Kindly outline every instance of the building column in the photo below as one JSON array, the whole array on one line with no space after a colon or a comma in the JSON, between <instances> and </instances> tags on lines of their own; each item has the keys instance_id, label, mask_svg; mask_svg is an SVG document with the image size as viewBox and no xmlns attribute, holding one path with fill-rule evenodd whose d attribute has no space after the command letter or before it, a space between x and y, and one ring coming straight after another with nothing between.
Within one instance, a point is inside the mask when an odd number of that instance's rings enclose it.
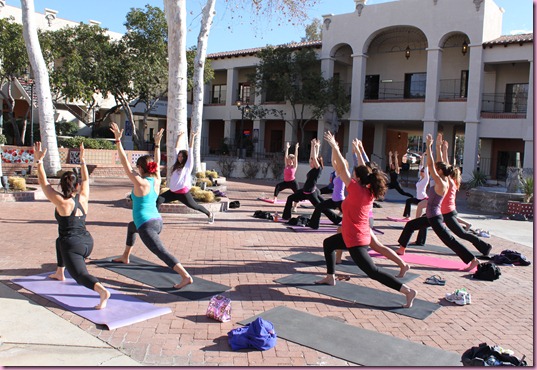
<instances>
[{"instance_id":1,"label":"building column","mask_svg":"<svg viewBox=\"0 0 537 370\"><path fill-rule=\"evenodd\" d=\"M239 71L235 68L227 68L226 93L226 107L230 108L231 106L235 106L235 103L238 99L238 75Z\"/></svg>"},{"instance_id":2,"label":"building column","mask_svg":"<svg viewBox=\"0 0 537 370\"><path fill-rule=\"evenodd\" d=\"M465 129L465 139L463 155L462 182L468 182L473 176L473 172L476 168L476 164L478 156L479 134L479 122L466 122Z\"/></svg>"},{"instance_id":3,"label":"building column","mask_svg":"<svg viewBox=\"0 0 537 370\"><path fill-rule=\"evenodd\" d=\"M263 149L260 143L261 134L260 130L261 124L261 119L256 118L256 119L253 120L252 139L255 131L256 129L257 131L258 138L257 142L254 143L254 152L256 153L260 153L264 150L261 149Z\"/></svg>"},{"instance_id":4,"label":"building column","mask_svg":"<svg viewBox=\"0 0 537 370\"><path fill-rule=\"evenodd\" d=\"M365 79L367 56L362 54L352 54L353 61L352 72L351 101L351 105L349 115L349 120L363 121L363 102L365 90Z\"/></svg>"},{"instance_id":5,"label":"building column","mask_svg":"<svg viewBox=\"0 0 537 370\"><path fill-rule=\"evenodd\" d=\"M385 169L388 162L386 158L386 128L385 123L381 122L375 124L375 128L373 148L373 153L367 153L371 162L377 163L381 169Z\"/></svg>"},{"instance_id":6,"label":"building column","mask_svg":"<svg viewBox=\"0 0 537 370\"><path fill-rule=\"evenodd\" d=\"M534 92L533 94L534 84L533 61L534 60L530 60L529 77L529 81L527 103L527 110L525 122L525 125L527 129L524 138L525 147L524 154L523 168L533 168L534 164L533 158L534 152L534 141L533 137L534 133L533 121L534 117Z\"/></svg>"},{"instance_id":7,"label":"building column","mask_svg":"<svg viewBox=\"0 0 537 370\"><path fill-rule=\"evenodd\" d=\"M433 138L433 140L436 140L436 137L438 133L438 121L434 120L430 121L424 121L423 124L423 131L422 142L426 144L426 138L427 134L431 134Z\"/></svg>"},{"instance_id":8,"label":"building column","mask_svg":"<svg viewBox=\"0 0 537 370\"><path fill-rule=\"evenodd\" d=\"M326 58L321 58L321 69L322 75L324 79L329 79L333 77L335 60L333 58L329 57L324 57Z\"/></svg>"},{"instance_id":9,"label":"building column","mask_svg":"<svg viewBox=\"0 0 537 370\"><path fill-rule=\"evenodd\" d=\"M466 122L473 122L480 123L481 109L484 67L482 58L483 48L481 44L469 45L469 55L470 59L469 64L469 70L468 93L467 102Z\"/></svg>"},{"instance_id":10,"label":"building column","mask_svg":"<svg viewBox=\"0 0 537 370\"><path fill-rule=\"evenodd\" d=\"M427 49L427 59L426 82L425 105L424 121L437 121L437 111L440 86L439 82L442 62L442 50L438 48L433 49Z\"/></svg>"},{"instance_id":11,"label":"building column","mask_svg":"<svg viewBox=\"0 0 537 370\"><path fill-rule=\"evenodd\" d=\"M228 138L231 142L233 140L232 133L234 133L234 129L233 131L234 125L234 121L229 120L225 120L224 123L224 138Z\"/></svg>"}]
</instances>

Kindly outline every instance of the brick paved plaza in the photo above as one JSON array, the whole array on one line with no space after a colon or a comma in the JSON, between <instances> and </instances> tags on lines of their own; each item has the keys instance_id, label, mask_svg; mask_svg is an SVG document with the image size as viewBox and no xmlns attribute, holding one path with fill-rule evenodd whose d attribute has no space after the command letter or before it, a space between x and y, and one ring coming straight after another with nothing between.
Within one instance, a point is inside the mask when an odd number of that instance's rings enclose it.
<instances>
[{"instance_id":1,"label":"brick paved plaza","mask_svg":"<svg viewBox=\"0 0 537 370\"><path fill-rule=\"evenodd\" d=\"M533 336L533 267L502 267L502 277L494 282L476 281L467 273L414 265L411 271L421 275L408 285L419 290L418 298L441 304L441 308L423 321L278 284L273 280L298 272L324 274L324 267L311 267L282 258L301 252L322 253L322 240L332 234L297 232L286 229L282 224L251 218L254 210L283 211L283 205L273 205L255 200L262 192L271 193L275 182L227 180L227 192L230 200L239 200L242 207L218 214L214 225L209 225L204 214L163 214L164 228L161 236L166 246L184 265L192 275L233 287L226 295L232 299L232 322L219 323L205 317L207 301L177 301L176 296L161 292L106 269L89 264L89 270L107 286L156 305L170 307L173 313L114 330L103 330L92 323L12 283L11 279L53 270L55 266L54 242L57 236L57 224L53 216L53 205L46 201L0 203L0 234L2 238L2 257L0 261L0 281L69 322L106 343L145 366L296 366L313 365L334 366L357 365L279 338L276 348L264 352L252 351L231 351L227 341L227 332L238 326L237 322L278 306L284 306L320 317L329 317L351 325L461 354L467 349L483 342L513 349L518 357L525 355L529 365L533 366L534 343ZM120 254L124 247L127 222L131 221L131 210L124 206L123 199L131 187L126 179L96 179L91 187L90 208L87 225L95 240L92 260ZM402 202L390 202L391 190L381 209L375 209L375 224L386 233L378 238L387 245L395 245L400 232L385 216L401 217ZM533 248L493 236L489 239L496 254L505 249L514 249L523 253L533 262ZM446 293L464 287L472 294L472 305L457 306L442 299ZM138 239L134 252L138 257L162 264ZM364 277L352 276L350 283L390 291L379 283ZM442 275L447 281L446 286L424 285L425 278L435 274ZM409 248L409 252L422 253L440 258L459 260L455 255ZM432 245L442 245L431 231L427 241ZM374 259L381 266L393 266L384 259ZM298 208L306 214L312 209Z\"/></svg>"}]
</instances>

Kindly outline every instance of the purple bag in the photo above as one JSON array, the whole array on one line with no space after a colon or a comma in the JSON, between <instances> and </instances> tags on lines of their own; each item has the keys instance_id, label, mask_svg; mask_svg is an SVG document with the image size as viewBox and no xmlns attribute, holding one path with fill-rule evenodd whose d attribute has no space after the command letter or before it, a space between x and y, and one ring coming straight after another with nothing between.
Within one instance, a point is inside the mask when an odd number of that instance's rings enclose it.
<instances>
[{"instance_id":1,"label":"purple bag","mask_svg":"<svg viewBox=\"0 0 537 370\"><path fill-rule=\"evenodd\" d=\"M234 329L228 332L228 342L233 350L238 350L248 348L252 348L260 350L266 350L270 349L276 345L277 336L276 335L273 324L271 322L258 317L258 318L245 326Z\"/></svg>"},{"instance_id":2,"label":"purple bag","mask_svg":"<svg viewBox=\"0 0 537 370\"><path fill-rule=\"evenodd\" d=\"M216 295L211 298L206 312L206 316L221 322L226 322L231 320L231 299L228 298L222 295Z\"/></svg>"}]
</instances>

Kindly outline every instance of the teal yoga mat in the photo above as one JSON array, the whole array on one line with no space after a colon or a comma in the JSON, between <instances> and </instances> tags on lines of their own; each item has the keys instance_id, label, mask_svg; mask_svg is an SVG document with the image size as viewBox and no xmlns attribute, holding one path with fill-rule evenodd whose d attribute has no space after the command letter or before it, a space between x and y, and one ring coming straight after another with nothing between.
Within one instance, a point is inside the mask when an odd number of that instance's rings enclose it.
<instances>
[{"instance_id":1,"label":"teal yoga mat","mask_svg":"<svg viewBox=\"0 0 537 370\"><path fill-rule=\"evenodd\" d=\"M316 316L305 312L279 306L250 318L240 321L239 324L245 325L260 317L273 323L277 336L286 340L359 365L368 366L398 367L405 366L419 367L461 366L461 354L446 351L353 326L329 318Z\"/></svg>"}]
</instances>

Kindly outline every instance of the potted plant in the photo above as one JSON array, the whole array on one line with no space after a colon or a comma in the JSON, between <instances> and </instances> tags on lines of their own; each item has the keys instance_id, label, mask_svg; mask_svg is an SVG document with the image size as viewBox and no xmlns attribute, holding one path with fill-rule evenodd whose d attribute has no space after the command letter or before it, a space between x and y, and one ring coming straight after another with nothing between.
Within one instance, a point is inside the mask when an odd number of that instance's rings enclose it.
<instances>
[{"instance_id":1,"label":"potted plant","mask_svg":"<svg viewBox=\"0 0 537 370\"><path fill-rule=\"evenodd\" d=\"M533 202L534 184L534 180L532 176L521 179L521 189L524 194L523 201L508 201L508 213L511 215L522 215L526 218L533 218Z\"/></svg>"}]
</instances>

